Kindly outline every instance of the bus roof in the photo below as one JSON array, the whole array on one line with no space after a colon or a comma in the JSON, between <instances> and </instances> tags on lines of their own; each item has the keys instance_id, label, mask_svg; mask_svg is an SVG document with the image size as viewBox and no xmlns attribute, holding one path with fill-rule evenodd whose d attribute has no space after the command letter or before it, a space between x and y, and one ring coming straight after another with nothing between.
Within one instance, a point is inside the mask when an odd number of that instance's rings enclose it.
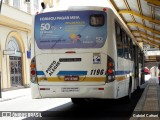
<instances>
[{"instance_id":1,"label":"bus roof","mask_svg":"<svg viewBox=\"0 0 160 120\"><path fill-rule=\"evenodd\" d=\"M107 7L103 7L97 6L68 6L66 7L56 7L50 8L48 7L42 10L40 13L43 13L53 11L65 11L69 10L73 11L80 10L92 10L105 11L111 8Z\"/></svg>"}]
</instances>

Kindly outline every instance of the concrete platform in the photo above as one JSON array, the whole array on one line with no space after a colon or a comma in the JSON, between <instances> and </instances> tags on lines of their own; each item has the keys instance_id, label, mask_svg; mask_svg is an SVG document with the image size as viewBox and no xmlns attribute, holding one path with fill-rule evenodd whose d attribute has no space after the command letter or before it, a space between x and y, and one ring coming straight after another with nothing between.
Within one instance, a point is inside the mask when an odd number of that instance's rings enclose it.
<instances>
[{"instance_id":1,"label":"concrete platform","mask_svg":"<svg viewBox=\"0 0 160 120\"><path fill-rule=\"evenodd\" d=\"M129 119L132 120L160 120L160 87L159 82L157 78L150 78L148 82L147 86L144 91L140 99L135 108L131 118Z\"/></svg>"}]
</instances>

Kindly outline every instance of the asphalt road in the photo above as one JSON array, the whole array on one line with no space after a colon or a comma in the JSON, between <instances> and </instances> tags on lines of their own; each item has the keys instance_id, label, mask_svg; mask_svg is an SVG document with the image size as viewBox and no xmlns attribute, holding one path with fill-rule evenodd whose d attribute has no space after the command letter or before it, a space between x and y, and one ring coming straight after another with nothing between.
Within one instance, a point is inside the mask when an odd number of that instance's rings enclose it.
<instances>
[{"instance_id":1,"label":"asphalt road","mask_svg":"<svg viewBox=\"0 0 160 120\"><path fill-rule=\"evenodd\" d=\"M43 118L27 118L24 120L28 120L32 119L37 120L41 119L64 120L129 120L129 119L132 115L132 113L136 105L142 94L144 90L144 88L139 89L141 90L137 90L133 93L132 94L132 99L130 103L127 103L125 98L120 99L116 100L97 100L93 102L87 103L88 104L75 105L71 102L67 103L57 107L51 109L47 111L42 112L42 114Z\"/></svg>"}]
</instances>

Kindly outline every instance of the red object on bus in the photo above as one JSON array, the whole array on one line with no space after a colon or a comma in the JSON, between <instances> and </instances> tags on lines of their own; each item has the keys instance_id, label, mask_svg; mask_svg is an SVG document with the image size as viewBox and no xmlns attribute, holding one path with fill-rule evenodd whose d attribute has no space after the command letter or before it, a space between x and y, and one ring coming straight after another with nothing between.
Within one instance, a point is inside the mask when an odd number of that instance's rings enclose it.
<instances>
[{"instance_id":1,"label":"red object on bus","mask_svg":"<svg viewBox=\"0 0 160 120\"><path fill-rule=\"evenodd\" d=\"M149 68L145 67L144 69L144 73L149 74L150 74L150 72Z\"/></svg>"}]
</instances>

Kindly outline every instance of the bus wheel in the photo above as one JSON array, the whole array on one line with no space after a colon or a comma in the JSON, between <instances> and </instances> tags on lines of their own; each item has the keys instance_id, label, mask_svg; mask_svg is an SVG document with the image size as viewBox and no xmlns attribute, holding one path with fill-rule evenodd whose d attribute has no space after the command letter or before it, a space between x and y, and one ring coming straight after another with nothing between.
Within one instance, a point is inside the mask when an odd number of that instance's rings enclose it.
<instances>
[{"instance_id":1,"label":"bus wheel","mask_svg":"<svg viewBox=\"0 0 160 120\"><path fill-rule=\"evenodd\" d=\"M80 104L85 103L85 100L82 98L71 98L72 103L75 104Z\"/></svg>"},{"instance_id":2,"label":"bus wheel","mask_svg":"<svg viewBox=\"0 0 160 120\"><path fill-rule=\"evenodd\" d=\"M140 86L137 86L137 91L140 91L141 87L140 89Z\"/></svg>"}]
</instances>

